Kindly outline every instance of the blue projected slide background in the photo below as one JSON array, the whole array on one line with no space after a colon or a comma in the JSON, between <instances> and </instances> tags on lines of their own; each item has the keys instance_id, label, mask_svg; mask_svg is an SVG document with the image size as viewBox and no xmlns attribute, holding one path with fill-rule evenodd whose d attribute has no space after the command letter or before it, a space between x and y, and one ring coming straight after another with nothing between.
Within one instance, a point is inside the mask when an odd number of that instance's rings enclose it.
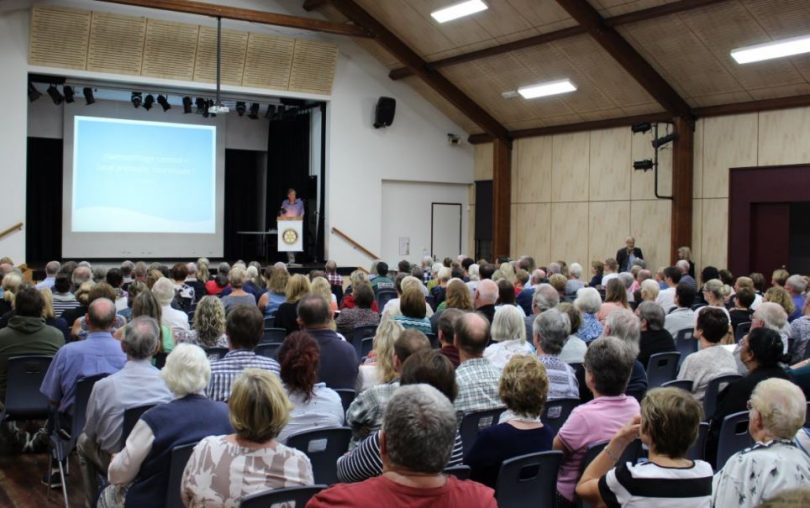
<instances>
[{"instance_id":1,"label":"blue projected slide background","mask_svg":"<svg viewBox=\"0 0 810 508\"><path fill-rule=\"evenodd\" d=\"M207 126L75 116L74 123L73 182L71 228L73 232L207 233L214 234L216 221L216 126Z\"/></svg>"}]
</instances>

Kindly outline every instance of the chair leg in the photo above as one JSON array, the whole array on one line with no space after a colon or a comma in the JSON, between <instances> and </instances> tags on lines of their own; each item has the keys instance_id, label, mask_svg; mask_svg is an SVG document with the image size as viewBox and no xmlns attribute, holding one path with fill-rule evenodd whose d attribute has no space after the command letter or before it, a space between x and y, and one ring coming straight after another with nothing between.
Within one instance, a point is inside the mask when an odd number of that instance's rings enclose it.
<instances>
[{"instance_id":1,"label":"chair leg","mask_svg":"<svg viewBox=\"0 0 810 508\"><path fill-rule=\"evenodd\" d=\"M63 465L61 461L58 461L61 483L65 504L65 508L69 508L68 494L67 493L65 475ZM66 461L67 463L67 458Z\"/></svg>"}]
</instances>

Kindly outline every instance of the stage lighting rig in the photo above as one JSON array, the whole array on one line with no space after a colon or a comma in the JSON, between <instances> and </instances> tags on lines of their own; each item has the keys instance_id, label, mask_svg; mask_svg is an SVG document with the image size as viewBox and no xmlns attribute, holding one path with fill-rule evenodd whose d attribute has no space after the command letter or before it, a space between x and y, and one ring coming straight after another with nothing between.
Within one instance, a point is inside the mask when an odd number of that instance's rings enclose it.
<instances>
[{"instance_id":1,"label":"stage lighting rig","mask_svg":"<svg viewBox=\"0 0 810 508\"><path fill-rule=\"evenodd\" d=\"M48 95L50 96L52 100L55 105L60 105L64 101L64 97L59 91L56 86L52 84L47 90Z\"/></svg>"},{"instance_id":2,"label":"stage lighting rig","mask_svg":"<svg viewBox=\"0 0 810 508\"><path fill-rule=\"evenodd\" d=\"M184 114L190 114L192 111L192 101L190 97L186 96L182 99Z\"/></svg>"},{"instance_id":3,"label":"stage lighting rig","mask_svg":"<svg viewBox=\"0 0 810 508\"><path fill-rule=\"evenodd\" d=\"M63 88L64 101L67 103L73 103L74 101L74 91L73 87L68 85L64 85Z\"/></svg>"},{"instance_id":4,"label":"stage lighting rig","mask_svg":"<svg viewBox=\"0 0 810 508\"><path fill-rule=\"evenodd\" d=\"M33 102L39 99L42 95L42 93L37 90L33 83L29 82L28 85L28 97L30 102Z\"/></svg>"},{"instance_id":5,"label":"stage lighting rig","mask_svg":"<svg viewBox=\"0 0 810 508\"><path fill-rule=\"evenodd\" d=\"M151 94L147 94L143 101L143 108L148 111L152 108L155 101L155 97Z\"/></svg>"},{"instance_id":6,"label":"stage lighting rig","mask_svg":"<svg viewBox=\"0 0 810 508\"><path fill-rule=\"evenodd\" d=\"M91 87L84 87L83 90L83 94L85 98L86 104L86 105L90 105L94 103L95 101L94 95L93 91Z\"/></svg>"},{"instance_id":7,"label":"stage lighting rig","mask_svg":"<svg viewBox=\"0 0 810 508\"><path fill-rule=\"evenodd\" d=\"M250 107L250 110L248 116L249 118L254 120L258 119L259 112L260 106L258 103L252 103Z\"/></svg>"},{"instance_id":8,"label":"stage lighting rig","mask_svg":"<svg viewBox=\"0 0 810 508\"><path fill-rule=\"evenodd\" d=\"M137 108L141 107L143 101L141 92L132 92L131 101L132 105L137 109Z\"/></svg>"},{"instance_id":9,"label":"stage lighting rig","mask_svg":"<svg viewBox=\"0 0 810 508\"><path fill-rule=\"evenodd\" d=\"M236 111L240 117L245 115L246 110L246 103L243 101L237 101L235 107Z\"/></svg>"},{"instance_id":10,"label":"stage lighting rig","mask_svg":"<svg viewBox=\"0 0 810 508\"><path fill-rule=\"evenodd\" d=\"M162 108L164 112L168 111L171 107L165 95L158 95L157 101L158 103Z\"/></svg>"}]
</instances>

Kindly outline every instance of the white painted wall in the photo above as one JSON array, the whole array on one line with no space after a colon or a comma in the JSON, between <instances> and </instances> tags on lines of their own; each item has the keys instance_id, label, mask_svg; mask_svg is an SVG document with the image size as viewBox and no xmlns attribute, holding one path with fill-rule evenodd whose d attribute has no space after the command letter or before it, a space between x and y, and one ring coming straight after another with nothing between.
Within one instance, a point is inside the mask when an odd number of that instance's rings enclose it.
<instances>
[{"instance_id":1,"label":"white painted wall","mask_svg":"<svg viewBox=\"0 0 810 508\"><path fill-rule=\"evenodd\" d=\"M390 81L386 68L348 38L235 22L224 21L224 27L328 41L338 45L340 54L332 96L323 98L329 100L326 122L326 254L343 266L360 265L367 266L371 260L329 231L337 226L373 252L382 252L382 181L386 179L418 182L468 184L473 181L473 154L470 146L452 146L447 143L446 132L464 132L405 83ZM0 149L4 162L0 167L3 184L20 191L8 195L4 201L1 228L25 218L25 138L28 132L26 83L28 71L42 72L47 69L29 67L27 63L29 13L27 6L34 2L16 1L0 6L0 95L4 99L4 117L0 125ZM56 4L214 26L213 19L83 0L49 0L37 4ZM232 0L227 5L314 17L318 14L302 11L302 2L245 0ZM136 77L105 75L83 71L56 70L62 74L91 79L115 79L123 82L165 84L193 89L205 89L201 84ZM397 114L393 125L384 131L372 128L374 106L381 95L397 98ZM24 260L25 232L15 234L0 243L0 255L11 255L17 263ZM52 123L38 117L32 130L56 136L61 121ZM254 147L260 140L229 136L228 147L242 142ZM225 87L232 92L263 93L257 90ZM429 221L419 225L429 234ZM269 95L297 95L263 91ZM213 3L227 3L222 0L209 0Z\"/></svg>"}]
</instances>

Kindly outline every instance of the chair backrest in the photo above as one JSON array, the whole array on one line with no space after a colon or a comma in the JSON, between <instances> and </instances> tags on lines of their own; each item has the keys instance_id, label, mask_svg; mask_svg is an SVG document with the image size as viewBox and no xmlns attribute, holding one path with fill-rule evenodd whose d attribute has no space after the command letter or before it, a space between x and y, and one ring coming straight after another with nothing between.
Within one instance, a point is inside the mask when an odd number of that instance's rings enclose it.
<instances>
[{"instance_id":1,"label":"chair backrest","mask_svg":"<svg viewBox=\"0 0 810 508\"><path fill-rule=\"evenodd\" d=\"M335 390L341 398L344 414L348 408L356 397L356 391L352 389L340 388Z\"/></svg>"},{"instance_id":2,"label":"chair backrest","mask_svg":"<svg viewBox=\"0 0 810 508\"><path fill-rule=\"evenodd\" d=\"M709 422L701 422L699 426L697 439L690 448L687 453L687 457L692 460L704 460L705 454L705 448L710 426Z\"/></svg>"},{"instance_id":3,"label":"chair backrest","mask_svg":"<svg viewBox=\"0 0 810 508\"><path fill-rule=\"evenodd\" d=\"M338 482L337 476L336 465L338 458L347 452L352 430L346 427L332 427L294 434L287 439L287 446L295 448L305 453L311 460L315 483L330 485Z\"/></svg>"},{"instance_id":4,"label":"chair backrest","mask_svg":"<svg viewBox=\"0 0 810 508\"><path fill-rule=\"evenodd\" d=\"M445 468L443 472L448 475L452 475L461 480L468 480L470 476L471 472L471 467L461 464Z\"/></svg>"},{"instance_id":5,"label":"chair backrest","mask_svg":"<svg viewBox=\"0 0 810 508\"><path fill-rule=\"evenodd\" d=\"M739 342L745 335L749 333L751 326L752 322L742 322L737 325L734 333L736 342Z\"/></svg>"},{"instance_id":6,"label":"chair backrest","mask_svg":"<svg viewBox=\"0 0 810 508\"><path fill-rule=\"evenodd\" d=\"M73 414L72 418L71 435L74 442L84 429L86 418L86 411L89 400L94 384L109 375L105 373L83 378L78 381L75 394L75 401L72 410Z\"/></svg>"},{"instance_id":7,"label":"chair backrest","mask_svg":"<svg viewBox=\"0 0 810 508\"><path fill-rule=\"evenodd\" d=\"M21 420L36 419L47 419L50 412L50 405L47 397L41 394L39 389L52 360L50 356L21 356L9 357L7 367L7 389L4 404L3 419L17 419Z\"/></svg>"},{"instance_id":8,"label":"chair backrest","mask_svg":"<svg viewBox=\"0 0 810 508\"><path fill-rule=\"evenodd\" d=\"M677 372L678 365L681 355L679 352L666 352L651 355L646 369L648 381L648 389L659 387L665 382L675 379Z\"/></svg>"},{"instance_id":9,"label":"chair backrest","mask_svg":"<svg viewBox=\"0 0 810 508\"><path fill-rule=\"evenodd\" d=\"M286 336L286 330L283 328L265 328L260 344L271 343L282 343Z\"/></svg>"},{"instance_id":10,"label":"chair backrest","mask_svg":"<svg viewBox=\"0 0 810 508\"><path fill-rule=\"evenodd\" d=\"M598 456L607 445L609 441L603 441L592 444L588 447L583 457L580 467L579 475L581 476L590 463ZM580 508L590 508L594 506L581 499L577 498L577 506Z\"/></svg>"},{"instance_id":11,"label":"chair backrest","mask_svg":"<svg viewBox=\"0 0 810 508\"><path fill-rule=\"evenodd\" d=\"M309 500L322 490L328 487L326 485L312 485L314 486L293 487L278 489L273 489L266 491L255 493L241 499L239 506L241 508L268 508L276 506L282 506L299 508L303 508Z\"/></svg>"},{"instance_id":12,"label":"chair backrest","mask_svg":"<svg viewBox=\"0 0 810 508\"><path fill-rule=\"evenodd\" d=\"M218 360L224 357L228 353L228 349L223 347L213 347L211 348L204 348L204 350L209 360L209 361L213 361Z\"/></svg>"},{"instance_id":13,"label":"chair backrest","mask_svg":"<svg viewBox=\"0 0 810 508\"><path fill-rule=\"evenodd\" d=\"M691 393L693 386L693 382L690 380L672 380L662 384L661 387L669 387L680 388Z\"/></svg>"},{"instance_id":14,"label":"chair backrest","mask_svg":"<svg viewBox=\"0 0 810 508\"><path fill-rule=\"evenodd\" d=\"M437 335L433 333L427 333L426 336L430 342L432 349L436 349L440 348L440 344Z\"/></svg>"},{"instance_id":15,"label":"chair backrest","mask_svg":"<svg viewBox=\"0 0 810 508\"><path fill-rule=\"evenodd\" d=\"M174 447L171 452L169 474L165 508L185 508L181 498L181 488L182 474L195 446L197 442L185 444Z\"/></svg>"},{"instance_id":16,"label":"chair backrest","mask_svg":"<svg viewBox=\"0 0 810 508\"><path fill-rule=\"evenodd\" d=\"M373 343L374 337L366 337L361 340L359 355L360 358L367 357L373 349Z\"/></svg>"},{"instance_id":17,"label":"chair backrest","mask_svg":"<svg viewBox=\"0 0 810 508\"><path fill-rule=\"evenodd\" d=\"M275 342L273 343L263 343L256 346L254 350L255 354L267 357L269 358L278 359L278 352L283 343L279 342Z\"/></svg>"},{"instance_id":18,"label":"chair backrest","mask_svg":"<svg viewBox=\"0 0 810 508\"><path fill-rule=\"evenodd\" d=\"M696 303L692 305L691 309L694 311L706 306L706 304L704 303Z\"/></svg>"},{"instance_id":19,"label":"chair backrest","mask_svg":"<svg viewBox=\"0 0 810 508\"><path fill-rule=\"evenodd\" d=\"M162 369L165 365L168 354L169 353L163 352L159 352L154 355L155 362L155 367L159 369Z\"/></svg>"},{"instance_id":20,"label":"chair backrest","mask_svg":"<svg viewBox=\"0 0 810 508\"><path fill-rule=\"evenodd\" d=\"M742 411L725 417L721 425L719 435L715 470L719 471L733 454L748 447L753 446L754 442L748 431L749 411Z\"/></svg>"},{"instance_id":21,"label":"chair backrest","mask_svg":"<svg viewBox=\"0 0 810 508\"><path fill-rule=\"evenodd\" d=\"M682 359L698 350L698 341L693 337L694 330L692 327L678 331L675 338L676 350L681 353L681 359Z\"/></svg>"},{"instance_id":22,"label":"chair backrest","mask_svg":"<svg viewBox=\"0 0 810 508\"><path fill-rule=\"evenodd\" d=\"M560 451L546 451L523 455L506 460L502 463L499 473L496 486L496 495L499 508L535 508L539 506L556 506L556 487L559 468L564 454Z\"/></svg>"},{"instance_id":23,"label":"chair backrest","mask_svg":"<svg viewBox=\"0 0 810 508\"><path fill-rule=\"evenodd\" d=\"M397 294L395 290L391 289L378 290L377 297L378 306L381 313L386 304L391 300L397 298Z\"/></svg>"},{"instance_id":24,"label":"chair backrest","mask_svg":"<svg viewBox=\"0 0 810 508\"><path fill-rule=\"evenodd\" d=\"M556 434L570 415L573 409L580 404L579 399L559 399L546 402L541 419L544 424L550 426Z\"/></svg>"},{"instance_id":25,"label":"chair backrest","mask_svg":"<svg viewBox=\"0 0 810 508\"><path fill-rule=\"evenodd\" d=\"M273 328L275 324L275 317L265 317L264 320L264 329L266 329Z\"/></svg>"},{"instance_id":26,"label":"chair backrest","mask_svg":"<svg viewBox=\"0 0 810 508\"><path fill-rule=\"evenodd\" d=\"M742 376L737 374L729 374L727 375L721 375L710 380L707 386L703 401L704 413L704 417L707 421L715 414L718 395L721 390L729 383L742 378Z\"/></svg>"},{"instance_id":27,"label":"chair backrest","mask_svg":"<svg viewBox=\"0 0 810 508\"><path fill-rule=\"evenodd\" d=\"M477 438L478 432L483 429L498 424L500 415L505 411L505 408L499 408L495 409L469 413L463 416L460 428L460 434L462 439L463 451L465 457Z\"/></svg>"},{"instance_id":28,"label":"chair backrest","mask_svg":"<svg viewBox=\"0 0 810 508\"><path fill-rule=\"evenodd\" d=\"M376 335L377 325L366 325L364 326L358 326L353 328L350 339L354 340L355 339L360 340L367 337L372 337Z\"/></svg>"},{"instance_id":29,"label":"chair backrest","mask_svg":"<svg viewBox=\"0 0 810 508\"><path fill-rule=\"evenodd\" d=\"M154 404L139 406L129 408L124 411L121 441L122 448L124 446L129 435L137 422L143 413L152 408Z\"/></svg>"}]
</instances>

